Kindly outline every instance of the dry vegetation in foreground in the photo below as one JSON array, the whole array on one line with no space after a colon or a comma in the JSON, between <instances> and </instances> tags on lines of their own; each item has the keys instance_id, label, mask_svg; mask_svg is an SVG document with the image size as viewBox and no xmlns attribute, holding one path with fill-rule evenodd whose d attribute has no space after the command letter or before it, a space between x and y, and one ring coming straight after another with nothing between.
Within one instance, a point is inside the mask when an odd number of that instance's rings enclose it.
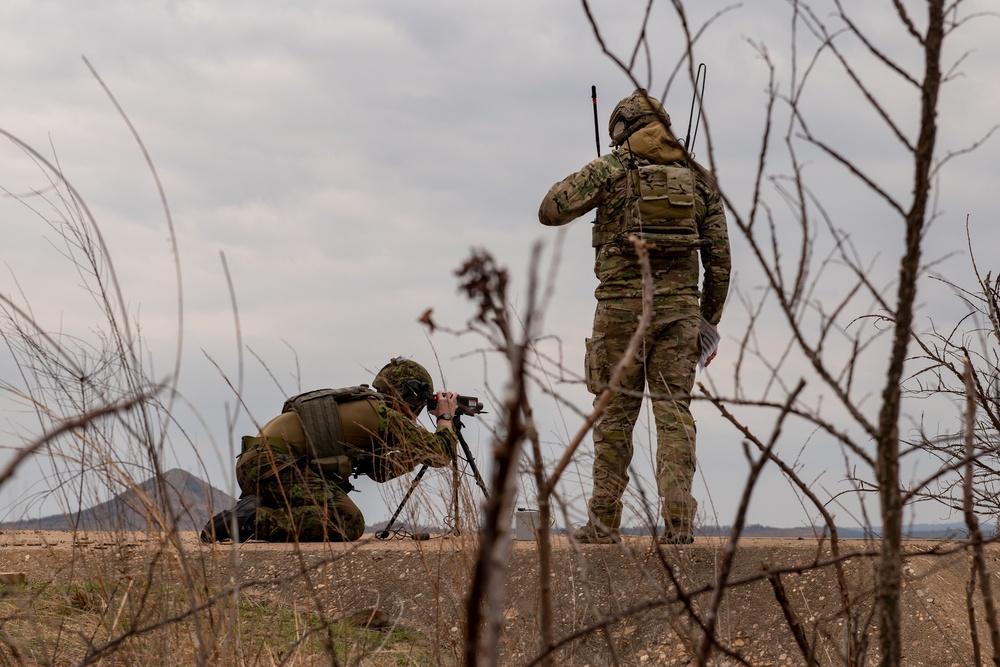
<instances>
[{"instance_id":1,"label":"dry vegetation in foreground","mask_svg":"<svg viewBox=\"0 0 1000 667\"><path fill-rule=\"evenodd\" d=\"M88 533L17 531L0 534L0 570L25 573L25 582L0 584L0 664L47 665L113 664L118 665L461 665L466 598L476 550L475 541L436 535L429 542L364 540L353 545L199 544L194 533L181 533L177 541L144 534ZM701 537L691 547L657 549L649 538L627 537L622 546L576 546L560 536L553 541L553 566L559 573L553 591L556 636L564 639L552 662L559 665L689 665L698 645L698 632L676 607L682 603L704 612L725 542ZM813 540L755 539L741 541L730 587L721 606L718 632L721 648L712 665L793 666L807 664L796 643L795 629L815 642L817 664L836 664L844 626L840 596L832 570L819 564L830 557L829 547ZM904 665L933 667L967 664L972 651L965 592L971 556L958 542L924 541L907 543L903 603ZM538 653L539 596L536 543L514 542L498 664L532 664ZM853 539L843 544L852 610L861 617L873 613L877 544ZM676 584L668 580L659 565L665 561L675 570ZM190 567L180 567L181 550L185 562L196 569L200 580L192 587ZM992 544L987 551L991 563L1000 560L1000 549ZM675 600L678 585L684 602Z\"/></svg>"}]
</instances>

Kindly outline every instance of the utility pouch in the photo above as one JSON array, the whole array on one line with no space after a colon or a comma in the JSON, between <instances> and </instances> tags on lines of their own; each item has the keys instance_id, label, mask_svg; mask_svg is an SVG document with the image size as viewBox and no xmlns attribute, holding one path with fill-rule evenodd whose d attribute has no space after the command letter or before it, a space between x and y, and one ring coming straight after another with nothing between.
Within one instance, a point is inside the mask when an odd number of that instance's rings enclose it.
<instances>
[{"instance_id":1,"label":"utility pouch","mask_svg":"<svg viewBox=\"0 0 1000 667\"><path fill-rule=\"evenodd\" d=\"M607 385L609 379L608 362L608 357L603 334L594 334L596 335L585 339L585 382L587 390L596 396L600 394Z\"/></svg>"},{"instance_id":2,"label":"utility pouch","mask_svg":"<svg viewBox=\"0 0 1000 667\"><path fill-rule=\"evenodd\" d=\"M339 482L348 480L353 470L353 466L350 457L342 455L314 459L311 461L312 465L322 473L326 478L332 478L334 482Z\"/></svg>"},{"instance_id":3,"label":"utility pouch","mask_svg":"<svg viewBox=\"0 0 1000 667\"><path fill-rule=\"evenodd\" d=\"M658 255L671 257L685 255L701 248L703 243L698 231L696 219L696 193L694 173L691 168L681 164L647 164L628 171L626 187L630 189L629 198L636 208L618 224L595 225L592 236L592 245L597 248L611 243L626 251L630 250L629 235L634 234L655 248Z\"/></svg>"},{"instance_id":4,"label":"utility pouch","mask_svg":"<svg viewBox=\"0 0 1000 667\"><path fill-rule=\"evenodd\" d=\"M239 456L236 463L236 473L241 489L249 493L254 492L259 481L269 478L296 464L296 458L292 456L290 448L283 438L273 436L265 437L255 436L243 436L242 441L242 452Z\"/></svg>"},{"instance_id":5,"label":"utility pouch","mask_svg":"<svg viewBox=\"0 0 1000 667\"><path fill-rule=\"evenodd\" d=\"M640 214L643 220L693 220L694 216L695 185L693 171L685 166L652 164L642 166L631 172L633 193L638 198Z\"/></svg>"}]
</instances>

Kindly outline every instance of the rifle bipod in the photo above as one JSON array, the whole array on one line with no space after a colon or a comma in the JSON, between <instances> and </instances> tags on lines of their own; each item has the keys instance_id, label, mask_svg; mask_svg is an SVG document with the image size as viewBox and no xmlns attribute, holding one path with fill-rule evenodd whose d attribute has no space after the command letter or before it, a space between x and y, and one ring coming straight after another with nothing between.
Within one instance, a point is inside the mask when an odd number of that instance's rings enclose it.
<instances>
[{"instance_id":1,"label":"rifle bipod","mask_svg":"<svg viewBox=\"0 0 1000 667\"><path fill-rule=\"evenodd\" d=\"M462 448L467 464L471 469L477 485L481 490L485 499L489 500L489 492L477 467L471 450L462 433L461 415L455 415L453 422L458 440ZM382 540L386 539L390 536L392 527L430 465L425 462L413 479L408 490L383 530L376 533L376 538ZM458 459L457 455L452 459L453 475L453 490L452 499L453 503L449 534L454 535L460 534L457 524L459 508L458 503L458 490L460 477L458 469ZM416 540L425 540L430 538L428 533L417 533L410 536Z\"/></svg>"}]
</instances>

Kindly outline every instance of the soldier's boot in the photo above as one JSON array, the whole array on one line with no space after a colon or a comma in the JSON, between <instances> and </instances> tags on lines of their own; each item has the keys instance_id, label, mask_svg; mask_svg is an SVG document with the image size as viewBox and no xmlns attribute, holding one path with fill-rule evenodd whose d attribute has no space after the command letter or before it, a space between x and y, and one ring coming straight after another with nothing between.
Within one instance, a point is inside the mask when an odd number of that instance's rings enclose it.
<instances>
[{"instance_id":1,"label":"soldier's boot","mask_svg":"<svg viewBox=\"0 0 1000 667\"><path fill-rule=\"evenodd\" d=\"M694 540L693 535L693 528L691 519L672 519L666 522L665 530L664 534L658 540L660 544L683 545L692 544Z\"/></svg>"},{"instance_id":2,"label":"soldier's boot","mask_svg":"<svg viewBox=\"0 0 1000 667\"><path fill-rule=\"evenodd\" d=\"M595 523L592 518L587 524L573 532L573 539L582 544L611 544L619 541L619 534L618 530L609 528L599 523Z\"/></svg>"},{"instance_id":3,"label":"soldier's boot","mask_svg":"<svg viewBox=\"0 0 1000 667\"><path fill-rule=\"evenodd\" d=\"M237 533L235 540L242 543L253 537L256 529L256 512L257 508L256 497L251 494L240 499L234 508L216 514L203 528L200 535L202 541L208 543L232 539L231 531L234 516L235 516Z\"/></svg>"}]
</instances>

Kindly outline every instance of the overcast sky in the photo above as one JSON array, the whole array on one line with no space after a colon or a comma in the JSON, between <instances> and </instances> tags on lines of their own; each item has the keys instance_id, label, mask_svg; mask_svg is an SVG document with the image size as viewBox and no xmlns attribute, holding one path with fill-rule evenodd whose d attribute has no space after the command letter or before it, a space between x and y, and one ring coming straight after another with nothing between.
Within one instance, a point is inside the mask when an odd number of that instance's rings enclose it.
<instances>
[{"instance_id":1,"label":"overcast sky","mask_svg":"<svg viewBox=\"0 0 1000 667\"><path fill-rule=\"evenodd\" d=\"M177 444L166 467L182 466L231 492L233 440L255 428L244 411L231 438L225 422L237 402L226 380L239 378L236 331L222 255L230 270L245 348L243 401L260 424L278 412L285 396L301 390L366 382L391 356L404 355L426 364L450 390L483 396L503 388L504 368L477 355L482 339L428 332L416 319L431 306L439 323L459 329L474 310L457 292L454 271L474 246L488 249L511 273L511 305L523 309L531 246L544 241L543 278L559 255L541 348L578 374L594 308L590 226L585 218L560 231L539 226L536 208L549 186L596 156L590 86L597 85L602 152L607 151L607 115L634 86L600 48L580 3L570 0L314 2L65 2L17 0L0 5L0 127L59 164L97 220L158 379L172 374L177 347L178 294L170 235L154 180L130 131L82 59L88 59L132 121L159 173L175 226L183 284L183 365L178 385L187 402L175 414L196 445L205 471L187 444ZM707 64L706 119L694 152L707 163L709 138L719 183L735 207L748 211L767 101L768 71L756 48L766 46L787 94L792 58L789 4L754 0L739 4L702 0L689 7L695 27L727 7L696 44L696 60ZM45 329L86 337L96 325L96 312L75 269L53 244L53 231L13 197L0 201L2 293L30 309ZM905 200L912 168L828 56L820 61L804 100L816 129L880 176ZM973 48L942 103L940 155L966 147L1000 120L996 18L969 25L948 50L949 63ZM995 140L953 163L940 179L939 216L927 238L932 257L964 252L965 215L983 248L997 241L994 172L999 150ZM699 403L699 497L708 522L730 523L747 470L738 434L707 404ZM902 246L900 225L862 194L844 171L819 163L814 168L838 220L888 283ZM677 16L668 2L651 15L652 69L638 67L638 78L660 96L682 52ZM609 48L628 60L646 3L605 0L592 7ZM851 1L866 28L918 74L920 58L889 9ZM776 474L753 497L750 522L796 526L807 519ZM15 195L45 189L48 178L25 153L9 142L0 148L0 187ZM748 314L733 300L723 319L721 356L701 378L726 390ZM537 392L536 416L550 457L556 457L581 420ZM914 134L913 93L875 65L864 70L906 129ZM831 458L804 456L808 477L836 492L843 474L836 451ZM664 100L680 135L686 128L692 87L681 73ZM752 294L759 277L734 230L735 287ZM388 517L395 505L370 484L356 497L369 522ZM589 440L577 470L564 480L561 492L577 502L589 489ZM5 508L42 488L28 471L0 491ZM950 314L962 310L948 289L922 294L924 310ZM489 430L474 422L466 431L481 464L488 461ZM17 447L23 414L5 414L4 446ZM577 382L557 387L581 411L591 399ZM967 263L951 261L956 279L968 285ZM649 480L649 453L636 454L639 474ZM992 6L984 0L962 5L964 13ZM0 368L16 386L16 373L7 359ZM806 442L790 442L784 450L792 457ZM800 33L800 48L810 52L815 42ZM815 11L827 16L833 3L822 1ZM876 392L881 368L869 368Z\"/></svg>"}]
</instances>

